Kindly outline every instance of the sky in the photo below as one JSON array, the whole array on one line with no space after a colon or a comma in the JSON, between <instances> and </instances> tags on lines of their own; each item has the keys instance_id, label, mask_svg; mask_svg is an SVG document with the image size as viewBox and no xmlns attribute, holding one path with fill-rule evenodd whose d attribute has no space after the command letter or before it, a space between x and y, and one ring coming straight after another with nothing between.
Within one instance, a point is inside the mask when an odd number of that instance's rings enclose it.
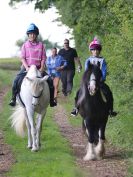
<instances>
[{"instance_id":1,"label":"sky","mask_svg":"<svg viewBox=\"0 0 133 177\"><path fill-rule=\"evenodd\" d=\"M26 35L26 30L30 23L34 23L38 26L40 33L43 38L44 39L48 39L53 42L57 42L59 46L63 46L63 42L65 38L70 38L71 36L72 35L67 33L68 30L72 31L66 26L61 24L61 22L54 22L54 21L58 16L57 11L53 6L52 8L47 10L43 14L38 11L34 11L34 4L32 3L28 4L17 4L17 8L13 8L8 5L9 1L10 0L0 0L0 41L1 39L0 46L0 58L7 58L12 57L16 55L18 49L15 44L17 40L22 39L24 39ZM71 41L70 42L71 46L73 46L75 42Z\"/></svg>"}]
</instances>

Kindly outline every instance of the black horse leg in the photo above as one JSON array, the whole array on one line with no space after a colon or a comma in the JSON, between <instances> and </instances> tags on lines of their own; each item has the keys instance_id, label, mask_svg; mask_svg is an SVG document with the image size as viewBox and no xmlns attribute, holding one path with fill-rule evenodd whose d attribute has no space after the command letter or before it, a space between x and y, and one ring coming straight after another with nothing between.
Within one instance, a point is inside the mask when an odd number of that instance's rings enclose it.
<instances>
[{"instance_id":1,"label":"black horse leg","mask_svg":"<svg viewBox=\"0 0 133 177\"><path fill-rule=\"evenodd\" d=\"M91 122L90 123L89 119L86 119L85 123L86 121L86 127L88 136L88 140L90 143L94 143L95 137L95 129Z\"/></svg>"}]
</instances>

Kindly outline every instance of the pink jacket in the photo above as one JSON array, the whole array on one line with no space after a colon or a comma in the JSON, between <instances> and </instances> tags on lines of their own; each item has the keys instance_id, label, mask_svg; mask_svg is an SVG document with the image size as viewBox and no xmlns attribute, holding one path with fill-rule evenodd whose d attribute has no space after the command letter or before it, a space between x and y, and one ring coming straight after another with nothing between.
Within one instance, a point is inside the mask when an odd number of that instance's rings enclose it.
<instances>
[{"instance_id":1,"label":"pink jacket","mask_svg":"<svg viewBox=\"0 0 133 177\"><path fill-rule=\"evenodd\" d=\"M46 58L46 53L45 48L42 42L38 42L34 43L29 41L26 41L23 45L21 51L21 58L26 60L26 62L28 66L35 65L38 67L36 68L40 68L41 66L41 61L43 60L45 61L47 57Z\"/></svg>"}]
</instances>

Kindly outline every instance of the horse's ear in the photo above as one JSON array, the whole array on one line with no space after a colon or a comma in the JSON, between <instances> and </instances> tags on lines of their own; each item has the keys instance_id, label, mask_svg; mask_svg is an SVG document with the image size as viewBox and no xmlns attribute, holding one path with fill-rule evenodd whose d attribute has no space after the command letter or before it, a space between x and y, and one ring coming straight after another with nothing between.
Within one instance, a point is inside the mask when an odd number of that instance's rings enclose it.
<instances>
[{"instance_id":1,"label":"horse's ear","mask_svg":"<svg viewBox=\"0 0 133 177\"><path fill-rule=\"evenodd\" d=\"M41 77L41 82L48 80L49 76L50 75L48 75L44 76L42 79Z\"/></svg>"},{"instance_id":2,"label":"horse's ear","mask_svg":"<svg viewBox=\"0 0 133 177\"><path fill-rule=\"evenodd\" d=\"M88 70L92 70L93 64L92 65L89 61L88 66Z\"/></svg>"},{"instance_id":3,"label":"horse's ear","mask_svg":"<svg viewBox=\"0 0 133 177\"><path fill-rule=\"evenodd\" d=\"M100 62L98 60L97 66L100 68Z\"/></svg>"}]
</instances>

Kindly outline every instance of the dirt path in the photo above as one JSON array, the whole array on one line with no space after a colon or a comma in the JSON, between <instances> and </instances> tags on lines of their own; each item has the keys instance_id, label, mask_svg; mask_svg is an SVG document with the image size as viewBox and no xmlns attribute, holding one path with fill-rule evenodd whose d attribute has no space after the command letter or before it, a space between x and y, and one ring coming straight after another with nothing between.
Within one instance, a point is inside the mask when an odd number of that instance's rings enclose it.
<instances>
[{"instance_id":1,"label":"dirt path","mask_svg":"<svg viewBox=\"0 0 133 177\"><path fill-rule=\"evenodd\" d=\"M87 139L86 138L83 134L82 129L81 127L77 128L71 126L69 123L68 119L72 118L67 116L65 109L59 104L55 110L55 112L54 119L57 123L63 136L67 138L68 142L70 142L70 146L72 147L74 155L76 156L76 164L82 168L91 175L87 176L87 177L91 176L92 177L125 177L127 173L126 162L126 161L122 156L122 151L112 147L110 144L106 143L106 154L104 159L103 160L95 161L84 162L83 159L84 154L85 156L85 148L87 143Z\"/></svg>"},{"instance_id":2,"label":"dirt path","mask_svg":"<svg viewBox=\"0 0 133 177\"><path fill-rule=\"evenodd\" d=\"M9 171L10 168L13 163L14 163L14 159L10 146L5 143L4 140L4 136L2 131L0 129L0 177L6 177L6 172ZM4 88L3 91L0 91L0 110L1 112L4 97L8 90L8 88Z\"/></svg>"}]
</instances>

